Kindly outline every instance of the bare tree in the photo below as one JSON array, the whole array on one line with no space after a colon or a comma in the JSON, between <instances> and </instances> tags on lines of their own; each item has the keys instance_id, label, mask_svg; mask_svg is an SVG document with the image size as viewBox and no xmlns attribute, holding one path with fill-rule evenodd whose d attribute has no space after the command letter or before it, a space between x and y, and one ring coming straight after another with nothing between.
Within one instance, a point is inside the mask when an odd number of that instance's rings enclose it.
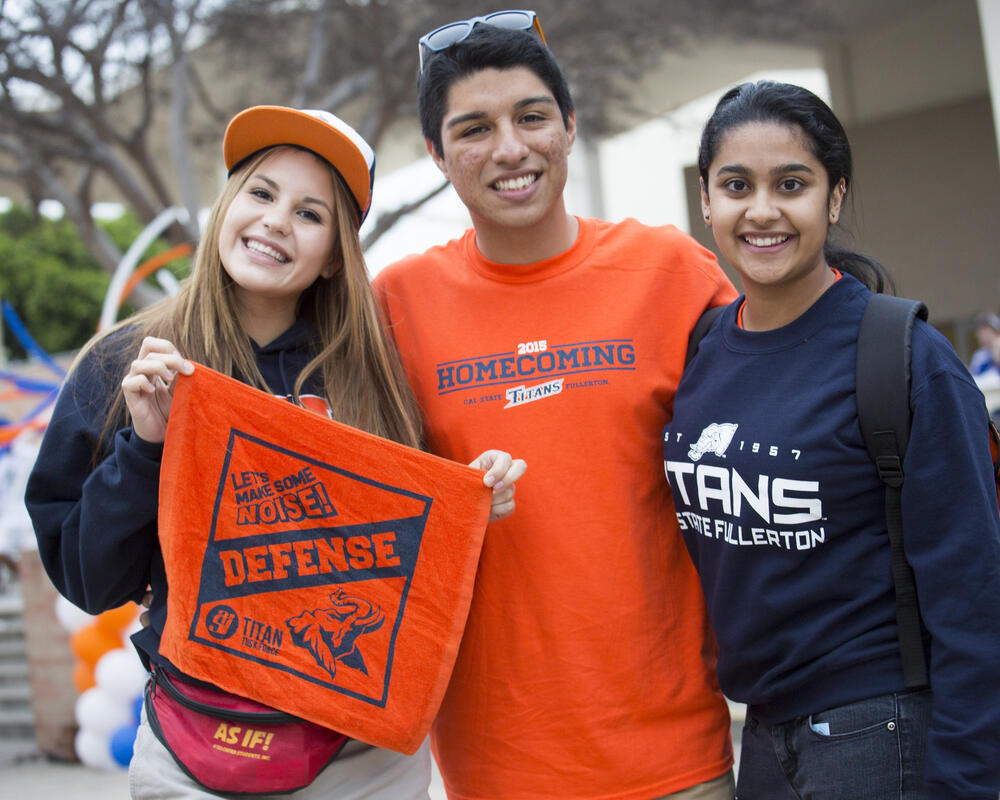
<instances>
[{"instance_id":1,"label":"bare tree","mask_svg":"<svg viewBox=\"0 0 1000 800\"><path fill-rule=\"evenodd\" d=\"M413 119L418 37L428 29L471 14L466 0L31 0L5 0L0 18L0 180L15 183L35 202L47 197L59 200L99 261L110 271L121 257L89 215L96 194L118 198L147 223L169 205L187 207L191 222L168 233L174 239L196 238L196 212L214 190L204 179L207 164L218 164L217 152L203 155L203 142L218 143L219 133L231 115L246 105L269 102L331 110L354 124L376 150L392 126ZM538 0L534 3L550 44L574 88L579 126L590 137L618 130L637 110L628 106L629 88L667 49L688 46L698 35L795 38L830 27L819 0L792 3L773 0ZM368 244L421 201L377 219Z\"/></svg>"},{"instance_id":2,"label":"bare tree","mask_svg":"<svg viewBox=\"0 0 1000 800\"><path fill-rule=\"evenodd\" d=\"M153 81L159 70L174 70L175 86L187 87L185 36L198 21L204 4L196 0L181 2L115 2L108 0L7 2L0 20L0 178L22 186L34 203L48 197L59 201L98 261L111 272L122 256L90 215L96 188L103 184L103 193L123 201L146 223L166 207L176 204L175 193L166 177L173 165L153 157L149 143L158 123L154 112L163 100ZM166 93L173 129L168 139L175 142L174 163L185 165L187 94L184 90ZM137 99L130 114L124 113L118 98L129 88ZM197 230L193 226L171 232L172 238L194 238ZM153 299L157 293L141 287L136 297L141 303ZM181 192L193 210L198 204L190 192Z\"/></svg>"}]
</instances>

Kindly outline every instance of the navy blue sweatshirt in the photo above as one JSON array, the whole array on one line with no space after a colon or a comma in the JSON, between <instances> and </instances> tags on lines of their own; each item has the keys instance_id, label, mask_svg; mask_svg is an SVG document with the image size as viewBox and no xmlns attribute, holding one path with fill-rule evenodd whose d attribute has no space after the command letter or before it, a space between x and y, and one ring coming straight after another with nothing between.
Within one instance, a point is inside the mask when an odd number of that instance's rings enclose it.
<instances>
[{"instance_id":1,"label":"navy blue sweatshirt","mask_svg":"<svg viewBox=\"0 0 1000 800\"><path fill-rule=\"evenodd\" d=\"M859 429L855 392L856 339L869 290L846 274L797 320L775 331L749 332L736 325L737 299L703 340L677 391L672 422L664 429L664 460L680 526L701 581L720 649L718 671L721 688L731 699L761 706L763 715L777 722L903 689L882 486ZM911 398L912 433L904 463L903 511L906 555L915 572L921 612L930 641L933 716L929 734L926 777L933 797L996 798L1000 785L1000 523L991 468L984 399L946 339L928 324L918 321L913 333Z\"/></svg>"},{"instance_id":2,"label":"navy blue sweatshirt","mask_svg":"<svg viewBox=\"0 0 1000 800\"><path fill-rule=\"evenodd\" d=\"M25 501L35 529L41 561L58 591L83 610L95 614L141 598L149 585L154 593L149 625L131 637L144 660L174 668L157 651L166 617L167 599L166 575L157 535L158 482L163 445L144 442L129 425L100 440L110 397L116 392L137 352L123 352L121 338L113 333L89 353L71 373L61 390L26 489ZM273 393L290 397L297 375L316 353L311 327L301 319L269 345L254 348L258 368ZM94 445L98 446L100 462L93 466Z\"/></svg>"}]
</instances>

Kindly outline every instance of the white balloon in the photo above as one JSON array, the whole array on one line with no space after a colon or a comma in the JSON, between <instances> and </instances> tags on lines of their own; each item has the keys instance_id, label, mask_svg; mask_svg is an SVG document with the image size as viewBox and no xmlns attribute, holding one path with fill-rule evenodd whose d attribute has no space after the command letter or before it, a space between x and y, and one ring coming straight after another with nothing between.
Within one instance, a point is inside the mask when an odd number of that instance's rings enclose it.
<instances>
[{"instance_id":1,"label":"white balloon","mask_svg":"<svg viewBox=\"0 0 1000 800\"><path fill-rule=\"evenodd\" d=\"M131 702L121 700L100 687L95 686L82 693L77 699L75 706L75 717L80 728L88 730L104 737L106 747L111 734L120 727L131 722L133 717Z\"/></svg>"},{"instance_id":2,"label":"white balloon","mask_svg":"<svg viewBox=\"0 0 1000 800\"><path fill-rule=\"evenodd\" d=\"M106 692L118 701L131 706L137 696L141 694L145 685L148 675L134 649L130 647L111 650L105 653L98 661L95 668L95 686Z\"/></svg>"},{"instance_id":3,"label":"white balloon","mask_svg":"<svg viewBox=\"0 0 1000 800\"><path fill-rule=\"evenodd\" d=\"M110 734L96 732L82 727L77 733L74 741L75 749L77 756L84 765L88 767L107 770L113 770L119 767L110 750Z\"/></svg>"},{"instance_id":4,"label":"white balloon","mask_svg":"<svg viewBox=\"0 0 1000 800\"><path fill-rule=\"evenodd\" d=\"M55 605L55 614L62 627L69 632L73 633L94 621L95 617L91 615L79 608L63 596L59 595L56 600Z\"/></svg>"}]
</instances>

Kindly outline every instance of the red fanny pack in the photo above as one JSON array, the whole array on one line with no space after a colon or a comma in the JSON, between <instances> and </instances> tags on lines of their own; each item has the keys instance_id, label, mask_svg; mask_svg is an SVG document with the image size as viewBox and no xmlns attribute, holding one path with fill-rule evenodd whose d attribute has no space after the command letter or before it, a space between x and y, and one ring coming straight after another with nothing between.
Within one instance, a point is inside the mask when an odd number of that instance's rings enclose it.
<instances>
[{"instance_id":1,"label":"red fanny pack","mask_svg":"<svg viewBox=\"0 0 1000 800\"><path fill-rule=\"evenodd\" d=\"M145 710L152 730L187 774L208 791L227 794L262 795L290 792L306 786L336 757L348 739L345 735L226 692L196 685L168 675L163 669L154 669L145 693Z\"/></svg>"}]
</instances>

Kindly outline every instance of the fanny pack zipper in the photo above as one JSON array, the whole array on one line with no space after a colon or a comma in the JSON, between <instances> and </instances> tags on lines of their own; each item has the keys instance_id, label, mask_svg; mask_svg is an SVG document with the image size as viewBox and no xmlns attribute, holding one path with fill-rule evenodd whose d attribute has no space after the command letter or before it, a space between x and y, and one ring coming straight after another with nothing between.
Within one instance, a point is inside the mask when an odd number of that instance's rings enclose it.
<instances>
[{"instance_id":1,"label":"fanny pack zipper","mask_svg":"<svg viewBox=\"0 0 1000 800\"><path fill-rule=\"evenodd\" d=\"M172 683L167 672L160 668L153 668L152 673L152 691L162 688L174 700L190 710L220 719L255 723L260 724L280 724L302 721L298 717L281 711L259 712L222 708L206 704L187 696Z\"/></svg>"}]
</instances>

